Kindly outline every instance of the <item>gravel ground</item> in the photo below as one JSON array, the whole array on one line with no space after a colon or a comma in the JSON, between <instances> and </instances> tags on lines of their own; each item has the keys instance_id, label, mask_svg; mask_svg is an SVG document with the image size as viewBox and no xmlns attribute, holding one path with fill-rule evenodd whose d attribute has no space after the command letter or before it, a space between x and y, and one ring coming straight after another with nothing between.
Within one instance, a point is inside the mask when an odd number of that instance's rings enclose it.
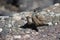
<instances>
[{"instance_id":1,"label":"gravel ground","mask_svg":"<svg viewBox=\"0 0 60 40\"><path fill-rule=\"evenodd\" d=\"M57 25L53 26L42 26L38 27L37 26L38 32L34 30L26 28L26 29L21 28L17 27L11 27L9 28L8 26L4 27L1 27L0 30L1 31L3 31L1 32L0 33L0 37L1 35L0 40L60 40L60 24ZM3 25L0 25L0 27L1 26ZM1 29L2 29L3 30L1 30Z\"/></svg>"}]
</instances>

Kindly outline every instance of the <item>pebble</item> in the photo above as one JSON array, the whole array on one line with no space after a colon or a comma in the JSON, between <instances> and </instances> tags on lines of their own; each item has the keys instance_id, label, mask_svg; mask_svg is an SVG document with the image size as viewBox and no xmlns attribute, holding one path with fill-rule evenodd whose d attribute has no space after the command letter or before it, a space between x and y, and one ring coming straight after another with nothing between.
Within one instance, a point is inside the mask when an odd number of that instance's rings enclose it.
<instances>
[{"instance_id":1,"label":"pebble","mask_svg":"<svg viewBox=\"0 0 60 40\"><path fill-rule=\"evenodd\" d=\"M25 33L29 34L31 32L28 31Z\"/></svg>"},{"instance_id":2,"label":"pebble","mask_svg":"<svg viewBox=\"0 0 60 40\"><path fill-rule=\"evenodd\" d=\"M47 37L47 35L43 35L43 37Z\"/></svg>"},{"instance_id":3,"label":"pebble","mask_svg":"<svg viewBox=\"0 0 60 40\"><path fill-rule=\"evenodd\" d=\"M40 13L37 13L37 15L40 15Z\"/></svg>"},{"instance_id":4,"label":"pebble","mask_svg":"<svg viewBox=\"0 0 60 40\"><path fill-rule=\"evenodd\" d=\"M4 29L0 28L0 32L4 31L2 30Z\"/></svg>"},{"instance_id":5,"label":"pebble","mask_svg":"<svg viewBox=\"0 0 60 40\"><path fill-rule=\"evenodd\" d=\"M39 33L34 30L30 33L32 33L32 35L38 35Z\"/></svg>"},{"instance_id":6,"label":"pebble","mask_svg":"<svg viewBox=\"0 0 60 40\"><path fill-rule=\"evenodd\" d=\"M39 32L44 32L44 29L39 29Z\"/></svg>"},{"instance_id":7,"label":"pebble","mask_svg":"<svg viewBox=\"0 0 60 40\"><path fill-rule=\"evenodd\" d=\"M47 14L47 12L45 11L43 11L39 13L43 14Z\"/></svg>"},{"instance_id":8,"label":"pebble","mask_svg":"<svg viewBox=\"0 0 60 40\"><path fill-rule=\"evenodd\" d=\"M20 39L21 37L21 35L14 35L14 38L17 39L17 38Z\"/></svg>"},{"instance_id":9,"label":"pebble","mask_svg":"<svg viewBox=\"0 0 60 40\"><path fill-rule=\"evenodd\" d=\"M12 21L12 23L13 25L15 21Z\"/></svg>"},{"instance_id":10,"label":"pebble","mask_svg":"<svg viewBox=\"0 0 60 40\"><path fill-rule=\"evenodd\" d=\"M42 29L41 32L44 32L44 29Z\"/></svg>"},{"instance_id":11,"label":"pebble","mask_svg":"<svg viewBox=\"0 0 60 40\"><path fill-rule=\"evenodd\" d=\"M12 30L13 29L10 29L10 33Z\"/></svg>"},{"instance_id":12,"label":"pebble","mask_svg":"<svg viewBox=\"0 0 60 40\"><path fill-rule=\"evenodd\" d=\"M4 39L9 40L13 40L13 37L10 35L6 35L6 38Z\"/></svg>"},{"instance_id":13,"label":"pebble","mask_svg":"<svg viewBox=\"0 0 60 40\"><path fill-rule=\"evenodd\" d=\"M59 16L60 16L60 13L54 15Z\"/></svg>"},{"instance_id":14,"label":"pebble","mask_svg":"<svg viewBox=\"0 0 60 40\"><path fill-rule=\"evenodd\" d=\"M25 31L27 34L32 33L30 32L32 31L29 30Z\"/></svg>"},{"instance_id":15,"label":"pebble","mask_svg":"<svg viewBox=\"0 0 60 40\"><path fill-rule=\"evenodd\" d=\"M60 5L59 3L57 3L53 6L57 6L56 7Z\"/></svg>"},{"instance_id":16,"label":"pebble","mask_svg":"<svg viewBox=\"0 0 60 40\"><path fill-rule=\"evenodd\" d=\"M53 25L52 22L47 23L50 25Z\"/></svg>"},{"instance_id":17,"label":"pebble","mask_svg":"<svg viewBox=\"0 0 60 40\"><path fill-rule=\"evenodd\" d=\"M37 35L38 33L39 32L34 33L36 32L32 32L33 35Z\"/></svg>"},{"instance_id":18,"label":"pebble","mask_svg":"<svg viewBox=\"0 0 60 40\"><path fill-rule=\"evenodd\" d=\"M55 23L55 25L58 25L58 23Z\"/></svg>"},{"instance_id":19,"label":"pebble","mask_svg":"<svg viewBox=\"0 0 60 40\"><path fill-rule=\"evenodd\" d=\"M54 12L50 12L51 15L54 15Z\"/></svg>"},{"instance_id":20,"label":"pebble","mask_svg":"<svg viewBox=\"0 0 60 40\"><path fill-rule=\"evenodd\" d=\"M52 10L47 10L47 12L50 12Z\"/></svg>"},{"instance_id":21,"label":"pebble","mask_svg":"<svg viewBox=\"0 0 60 40\"><path fill-rule=\"evenodd\" d=\"M0 18L3 20L4 20L4 17Z\"/></svg>"},{"instance_id":22,"label":"pebble","mask_svg":"<svg viewBox=\"0 0 60 40\"><path fill-rule=\"evenodd\" d=\"M17 20L21 20L21 16L17 13L18 14L13 14L13 19L19 21Z\"/></svg>"},{"instance_id":23,"label":"pebble","mask_svg":"<svg viewBox=\"0 0 60 40\"><path fill-rule=\"evenodd\" d=\"M58 8L56 7L52 8L54 9Z\"/></svg>"},{"instance_id":24,"label":"pebble","mask_svg":"<svg viewBox=\"0 0 60 40\"><path fill-rule=\"evenodd\" d=\"M57 38L55 35L54 38Z\"/></svg>"},{"instance_id":25,"label":"pebble","mask_svg":"<svg viewBox=\"0 0 60 40\"><path fill-rule=\"evenodd\" d=\"M8 24L8 27L12 27L12 25L10 24Z\"/></svg>"},{"instance_id":26,"label":"pebble","mask_svg":"<svg viewBox=\"0 0 60 40\"><path fill-rule=\"evenodd\" d=\"M30 38L30 35L26 34L23 38Z\"/></svg>"},{"instance_id":27,"label":"pebble","mask_svg":"<svg viewBox=\"0 0 60 40\"><path fill-rule=\"evenodd\" d=\"M40 33L36 32L36 35Z\"/></svg>"},{"instance_id":28,"label":"pebble","mask_svg":"<svg viewBox=\"0 0 60 40\"><path fill-rule=\"evenodd\" d=\"M13 19L19 21L17 20L21 20L21 17L19 16L14 16Z\"/></svg>"},{"instance_id":29,"label":"pebble","mask_svg":"<svg viewBox=\"0 0 60 40\"><path fill-rule=\"evenodd\" d=\"M35 33L36 32L32 32L33 36Z\"/></svg>"},{"instance_id":30,"label":"pebble","mask_svg":"<svg viewBox=\"0 0 60 40\"><path fill-rule=\"evenodd\" d=\"M18 25L19 28L21 25Z\"/></svg>"}]
</instances>

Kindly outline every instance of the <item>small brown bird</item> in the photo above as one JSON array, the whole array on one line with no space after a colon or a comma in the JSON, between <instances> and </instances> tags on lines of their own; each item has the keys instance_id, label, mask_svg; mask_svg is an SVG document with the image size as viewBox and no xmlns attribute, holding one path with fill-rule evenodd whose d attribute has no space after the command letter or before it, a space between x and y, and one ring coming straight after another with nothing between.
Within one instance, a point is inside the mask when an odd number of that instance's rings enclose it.
<instances>
[{"instance_id":1,"label":"small brown bird","mask_svg":"<svg viewBox=\"0 0 60 40\"><path fill-rule=\"evenodd\" d=\"M45 18L44 16L40 15L36 15L32 17L33 23L35 23L35 25L38 25L36 26L40 25L45 24L46 19Z\"/></svg>"},{"instance_id":2,"label":"small brown bird","mask_svg":"<svg viewBox=\"0 0 60 40\"><path fill-rule=\"evenodd\" d=\"M27 18L27 23L29 24L33 23L37 26L45 24L46 19L45 18L43 15L34 15L36 16L32 16L30 19L29 16L25 18Z\"/></svg>"}]
</instances>

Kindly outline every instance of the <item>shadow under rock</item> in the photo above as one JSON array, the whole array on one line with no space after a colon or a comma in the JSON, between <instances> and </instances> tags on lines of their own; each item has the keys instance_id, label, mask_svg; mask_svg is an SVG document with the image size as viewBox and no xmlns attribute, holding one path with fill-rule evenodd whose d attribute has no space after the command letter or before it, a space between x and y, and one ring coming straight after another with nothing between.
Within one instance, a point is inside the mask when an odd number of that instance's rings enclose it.
<instances>
[{"instance_id":1,"label":"shadow under rock","mask_svg":"<svg viewBox=\"0 0 60 40\"><path fill-rule=\"evenodd\" d=\"M26 25L19 27L24 29L28 28L34 30L38 32L38 31L37 27L48 26L48 24L44 24L36 26L34 23L29 24L27 23L25 24Z\"/></svg>"}]
</instances>

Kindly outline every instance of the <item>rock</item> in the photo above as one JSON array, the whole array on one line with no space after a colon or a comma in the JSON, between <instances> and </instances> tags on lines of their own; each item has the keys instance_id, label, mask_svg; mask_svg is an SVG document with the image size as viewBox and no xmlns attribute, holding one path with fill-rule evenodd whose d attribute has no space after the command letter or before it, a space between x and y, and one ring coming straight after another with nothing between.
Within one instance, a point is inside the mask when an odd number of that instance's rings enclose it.
<instances>
[{"instance_id":1,"label":"rock","mask_svg":"<svg viewBox=\"0 0 60 40\"><path fill-rule=\"evenodd\" d=\"M26 34L26 36L25 34L23 38L30 38L30 35Z\"/></svg>"},{"instance_id":2,"label":"rock","mask_svg":"<svg viewBox=\"0 0 60 40\"><path fill-rule=\"evenodd\" d=\"M55 23L55 25L58 25L58 23Z\"/></svg>"},{"instance_id":3,"label":"rock","mask_svg":"<svg viewBox=\"0 0 60 40\"><path fill-rule=\"evenodd\" d=\"M10 24L8 24L8 27L12 27L12 25Z\"/></svg>"},{"instance_id":4,"label":"rock","mask_svg":"<svg viewBox=\"0 0 60 40\"><path fill-rule=\"evenodd\" d=\"M56 7L60 5L59 3L57 3L53 6L57 6Z\"/></svg>"},{"instance_id":5,"label":"rock","mask_svg":"<svg viewBox=\"0 0 60 40\"><path fill-rule=\"evenodd\" d=\"M2 30L4 29L0 28L0 32L4 31Z\"/></svg>"},{"instance_id":6,"label":"rock","mask_svg":"<svg viewBox=\"0 0 60 40\"><path fill-rule=\"evenodd\" d=\"M50 25L53 25L52 22L47 23Z\"/></svg>"},{"instance_id":7,"label":"rock","mask_svg":"<svg viewBox=\"0 0 60 40\"><path fill-rule=\"evenodd\" d=\"M43 37L47 37L47 35L43 35Z\"/></svg>"},{"instance_id":8,"label":"rock","mask_svg":"<svg viewBox=\"0 0 60 40\"><path fill-rule=\"evenodd\" d=\"M50 12L50 10L47 10L47 12Z\"/></svg>"},{"instance_id":9,"label":"rock","mask_svg":"<svg viewBox=\"0 0 60 40\"><path fill-rule=\"evenodd\" d=\"M17 20L21 20L21 15L20 17L18 13L17 13L13 15L13 19L19 21Z\"/></svg>"},{"instance_id":10,"label":"rock","mask_svg":"<svg viewBox=\"0 0 60 40\"><path fill-rule=\"evenodd\" d=\"M14 37L13 35L14 39L20 39L21 37L21 35L14 35Z\"/></svg>"},{"instance_id":11,"label":"rock","mask_svg":"<svg viewBox=\"0 0 60 40\"><path fill-rule=\"evenodd\" d=\"M31 29L26 29L25 33L28 34L32 33L31 32Z\"/></svg>"},{"instance_id":12,"label":"rock","mask_svg":"<svg viewBox=\"0 0 60 40\"><path fill-rule=\"evenodd\" d=\"M12 36L10 35L6 35L6 40L14 40Z\"/></svg>"}]
</instances>

